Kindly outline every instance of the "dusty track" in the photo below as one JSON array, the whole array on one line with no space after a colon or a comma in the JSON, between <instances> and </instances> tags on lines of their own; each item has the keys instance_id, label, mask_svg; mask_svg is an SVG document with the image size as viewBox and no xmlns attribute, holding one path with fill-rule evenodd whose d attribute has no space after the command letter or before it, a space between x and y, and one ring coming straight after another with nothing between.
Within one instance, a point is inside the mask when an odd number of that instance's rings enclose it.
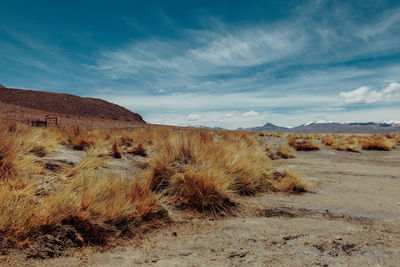
<instances>
[{"instance_id":1,"label":"dusty track","mask_svg":"<svg viewBox=\"0 0 400 267\"><path fill-rule=\"evenodd\" d=\"M205 266L300 266L304 265L321 266L397 266L400 261L400 151L398 147L395 151L383 152L365 151L361 153L341 152L325 149L315 152L297 152L295 159L275 161L285 165L294 170L310 184L313 192L302 195L270 194L262 196L246 198L236 216L215 219L184 215L176 210L172 210L176 222L172 225L133 240L131 244L100 252L98 248L71 251L69 256L41 261L25 261L18 257L8 257L3 259L2 264L9 265L66 266L88 265L97 266Z\"/></svg>"}]
</instances>

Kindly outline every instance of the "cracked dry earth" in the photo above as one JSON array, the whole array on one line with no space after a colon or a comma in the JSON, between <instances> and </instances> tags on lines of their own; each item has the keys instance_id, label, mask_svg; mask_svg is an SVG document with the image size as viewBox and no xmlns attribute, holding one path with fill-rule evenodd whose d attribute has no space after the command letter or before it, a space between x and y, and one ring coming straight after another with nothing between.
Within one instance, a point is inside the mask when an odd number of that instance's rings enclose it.
<instances>
[{"instance_id":1,"label":"cracked dry earth","mask_svg":"<svg viewBox=\"0 0 400 267\"><path fill-rule=\"evenodd\" d=\"M255 197L241 198L241 208L235 215L222 218L202 218L175 210L170 210L176 223L151 232L134 240L127 244L102 251L98 247L71 251L67 256L45 260L33 260L25 262L17 258L9 259L8 264L38 266L221 266L400 266L400 149L388 152L366 151L360 153L342 152L324 149L316 152L297 152L294 159L277 161L294 170L307 182L311 185L312 192L301 195L271 194Z\"/></svg>"}]
</instances>

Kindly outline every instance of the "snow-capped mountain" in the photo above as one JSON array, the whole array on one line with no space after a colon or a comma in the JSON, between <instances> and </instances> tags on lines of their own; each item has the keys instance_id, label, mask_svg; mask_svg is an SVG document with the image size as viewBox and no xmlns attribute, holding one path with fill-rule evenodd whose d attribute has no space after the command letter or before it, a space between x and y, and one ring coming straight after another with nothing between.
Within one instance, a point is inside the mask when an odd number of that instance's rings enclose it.
<instances>
[{"instance_id":1,"label":"snow-capped mountain","mask_svg":"<svg viewBox=\"0 0 400 267\"><path fill-rule=\"evenodd\" d=\"M338 123L334 121L333 121L317 120L319 121L314 121L308 122L304 124L303 125L303 126L307 126L313 124L329 124Z\"/></svg>"},{"instance_id":2,"label":"snow-capped mountain","mask_svg":"<svg viewBox=\"0 0 400 267\"><path fill-rule=\"evenodd\" d=\"M266 131L267 132L282 132L305 133L367 133L400 133L400 121L393 121L371 122L354 122L340 123L333 121L318 120L303 124L299 126L290 128L288 127L281 127L267 122L264 126L250 128L244 129L252 132Z\"/></svg>"}]
</instances>

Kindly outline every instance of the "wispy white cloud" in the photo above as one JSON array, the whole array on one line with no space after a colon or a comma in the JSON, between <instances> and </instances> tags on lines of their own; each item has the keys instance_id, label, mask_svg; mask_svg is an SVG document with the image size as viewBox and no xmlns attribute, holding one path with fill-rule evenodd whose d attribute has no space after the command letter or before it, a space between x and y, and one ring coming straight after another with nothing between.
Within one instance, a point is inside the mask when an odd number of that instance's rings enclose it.
<instances>
[{"instance_id":1,"label":"wispy white cloud","mask_svg":"<svg viewBox=\"0 0 400 267\"><path fill-rule=\"evenodd\" d=\"M268 93L241 92L237 93L216 94L212 93L183 93L152 95L140 94L134 95L104 94L96 96L112 102L125 106L134 110L144 110L148 111L153 109L185 113L192 110L210 111L215 110L220 110L251 109L258 108L262 109L275 108L288 108L292 107L301 108L306 108L312 106L330 106L337 103L337 99L330 96L304 94L280 96L271 97ZM257 112L251 110L242 115L249 117L257 114Z\"/></svg>"},{"instance_id":2,"label":"wispy white cloud","mask_svg":"<svg viewBox=\"0 0 400 267\"><path fill-rule=\"evenodd\" d=\"M349 92L340 92L340 96L345 103L368 103L391 102L395 102L400 101L400 83L393 82L386 87L379 91L373 90L369 87L364 86Z\"/></svg>"},{"instance_id":3,"label":"wispy white cloud","mask_svg":"<svg viewBox=\"0 0 400 267\"><path fill-rule=\"evenodd\" d=\"M400 50L396 44L400 41L399 17L395 11L386 12L368 24L355 22L352 15L344 8L335 10L335 17L323 8L325 1L316 4L312 1L299 10L308 10L307 16L298 12L288 19L270 24L244 25L234 27L227 25L213 29L193 30L184 30L183 38L178 40L174 39L151 38L143 41L133 41L116 49L102 51L96 63L92 68L100 71L113 79L122 79L145 80L151 83L165 82L170 86L187 88L191 86L201 84L211 76L219 74L229 74L234 75L254 66L277 63L280 68L291 65L326 64L354 60L371 56L371 53L378 54L392 53ZM248 77L254 74L247 72ZM268 69L274 68L271 64Z\"/></svg>"},{"instance_id":4,"label":"wispy white cloud","mask_svg":"<svg viewBox=\"0 0 400 267\"><path fill-rule=\"evenodd\" d=\"M260 113L256 112L252 110L247 112L246 112L241 115L244 117L255 117L260 116Z\"/></svg>"},{"instance_id":5,"label":"wispy white cloud","mask_svg":"<svg viewBox=\"0 0 400 267\"><path fill-rule=\"evenodd\" d=\"M217 32L209 30L191 31L186 32L187 39L179 41L168 39L158 39L154 38L144 41L129 43L118 49L102 51L96 65L91 68L97 70L114 79L123 79L142 80L152 85L161 83L165 86L191 88L207 84L207 76L222 74L230 74L238 72L238 68L249 67L270 63L290 57L301 51L306 37L298 29L290 28L286 29L282 28L276 29L269 27L253 26L255 27L245 27L224 32Z\"/></svg>"}]
</instances>

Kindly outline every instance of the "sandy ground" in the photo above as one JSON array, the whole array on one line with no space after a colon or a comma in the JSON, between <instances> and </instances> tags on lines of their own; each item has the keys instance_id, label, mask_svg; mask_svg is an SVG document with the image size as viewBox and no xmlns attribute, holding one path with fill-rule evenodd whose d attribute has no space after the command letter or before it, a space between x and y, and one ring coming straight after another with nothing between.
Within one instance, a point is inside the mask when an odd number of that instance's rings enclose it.
<instances>
[{"instance_id":1,"label":"sandy ground","mask_svg":"<svg viewBox=\"0 0 400 267\"><path fill-rule=\"evenodd\" d=\"M3 265L54 266L227 266L400 266L400 148L390 152L366 151L359 153L343 152L323 149L315 152L297 152L294 159L273 161L296 171L310 186L313 192L302 195L270 194L255 197L241 198L241 206L235 215L222 218L203 218L171 209L175 222L171 225L137 238L125 245L109 249L93 248L82 250L72 250L68 256L45 260L33 260L25 261L17 256L6 256L0 262Z\"/></svg>"}]
</instances>

